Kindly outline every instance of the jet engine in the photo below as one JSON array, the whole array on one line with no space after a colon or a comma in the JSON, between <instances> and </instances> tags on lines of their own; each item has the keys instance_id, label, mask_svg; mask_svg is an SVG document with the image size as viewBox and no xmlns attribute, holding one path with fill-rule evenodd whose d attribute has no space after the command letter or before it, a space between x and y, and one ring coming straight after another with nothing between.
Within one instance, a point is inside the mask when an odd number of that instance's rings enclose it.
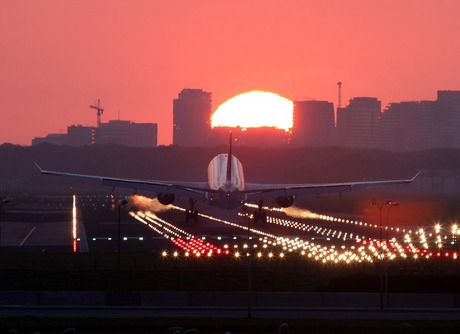
<instances>
[{"instance_id":1,"label":"jet engine","mask_svg":"<svg viewBox=\"0 0 460 334\"><path fill-rule=\"evenodd\" d=\"M277 205L283 208L286 208L292 206L294 202L294 196L279 196L281 197L277 197L276 200Z\"/></svg>"},{"instance_id":2,"label":"jet engine","mask_svg":"<svg viewBox=\"0 0 460 334\"><path fill-rule=\"evenodd\" d=\"M175 195L174 194L170 194L166 193L167 194L159 193L157 196L158 201L163 205L168 205L173 203L175 199Z\"/></svg>"}]
</instances>

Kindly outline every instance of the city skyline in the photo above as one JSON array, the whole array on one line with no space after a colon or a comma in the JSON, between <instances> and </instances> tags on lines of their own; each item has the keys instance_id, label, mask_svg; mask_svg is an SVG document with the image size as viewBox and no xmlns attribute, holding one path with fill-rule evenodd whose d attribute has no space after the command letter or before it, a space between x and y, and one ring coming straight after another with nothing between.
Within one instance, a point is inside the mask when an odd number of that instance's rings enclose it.
<instances>
[{"instance_id":1,"label":"city skyline","mask_svg":"<svg viewBox=\"0 0 460 334\"><path fill-rule=\"evenodd\" d=\"M96 124L95 112L88 107L101 98L105 119L129 119L138 123L158 123L158 144L165 145L172 144L172 100L183 87L197 87L213 92L213 112L222 103L240 93L255 90L271 91L294 101L313 99L333 102L337 107L337 82L342 81L342 102L357 96L377 97L385 107L393 102L435 100L437 90L455 90L460 88L460 69L457 65L459 21L455 18L460 9L459 1L375 1L353 0L349 2L334 0L320 3L308 1L292 1L288 3L275 1L190 2L128 1L124 0L80 2L9 0L0 3L0 34L4 47L0 56L0 108L2 115L0 141L29 146L32 139L65 129L70 124L92 126Z\"/></svg>"},{"instance_id":2,"label":"city skyline","mask_svg":"<svg viewBox=\"0 0 460 334\"><path fill-rule=\"evenodd\" d=\"M271 124L262 124L256 127L224 122L218 125L212 125L211 116L212 93L197 89L184 88L173 102L173 145L193 147L206 147L225 144L229 130L234 133L234 140L240 144L252 146L273 146L286 145L312 147L325 147L330 146L371 149L384 149L392 151L402 151L423 150L435 148L460 148L460 91L437 91L437 99L433 101L409 101L395 102L382 109L381 101L374 97L355 97L349 100L348 105L338 108L335 113L333 102L312 100L300 101L290 101L275 95L269 95L277 100L269 99L270 105L264 99L261 104L259 98L266 96L255 91L257 99L249 99L254 94L247 94L244 99L238 100L239 106L249 112L251 108L268 108L268 112L273 112L273 107L280 98L284 106L283 115L275 108L275 116L292 119L292 124L288 129L279 127L280 122L275 118ZM86 127L78 125L68 126L68 134L49 134L45 137L38 137L32 140L32 146L45 142L58 145L82 146L92 144L114 144L132 146L157 147L157 123L137 124L130 121L112 120L107 123L100 122L98 127ZM222 120L234 113L232 107L221 111ZM267 117L264 122L271 119Z\"/></svg>"}]
</instances>

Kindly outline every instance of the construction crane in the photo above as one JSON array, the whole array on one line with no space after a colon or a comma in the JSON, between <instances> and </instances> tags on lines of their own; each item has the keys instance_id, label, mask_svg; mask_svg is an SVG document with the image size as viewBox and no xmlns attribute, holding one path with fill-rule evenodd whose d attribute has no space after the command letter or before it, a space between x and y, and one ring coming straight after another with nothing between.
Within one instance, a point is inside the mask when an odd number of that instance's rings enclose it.
<instances>
[{"instance_id":1,"label":"construction crane","mask_svg":"<svg viewBox=\"0 0 460 334\"><path fill-rule=\"evenodd\" d=\"M102 108L101 107L100 103L100 99L97 100L97 105L90 105L90 108L96 109L97 111L97 127L99 127L101 123L101 116L103 113L104 109Z\"/></svg>"}]
</instances>

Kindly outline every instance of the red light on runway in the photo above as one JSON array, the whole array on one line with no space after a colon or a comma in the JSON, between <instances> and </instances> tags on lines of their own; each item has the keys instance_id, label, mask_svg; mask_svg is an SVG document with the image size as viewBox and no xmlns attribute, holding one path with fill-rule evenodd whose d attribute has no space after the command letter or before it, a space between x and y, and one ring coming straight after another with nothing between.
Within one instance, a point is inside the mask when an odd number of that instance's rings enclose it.
<instances>
[{"instance_id":1,"label":"red light on runway","mask_svg":"<svg viewBox=\"0 0 460 334\"><path fill-rule=\"evenodd\" d=\"M209 243L210 242L204 243L202 239L197 239L193 238L188 241L184 240L180 238L177 238L172 240L174 244L182 249L186 252L196 254L196 256L203 254L208 254L208 256L215 254L224 254L221 249Z\"/></svg>"}]
</instances>

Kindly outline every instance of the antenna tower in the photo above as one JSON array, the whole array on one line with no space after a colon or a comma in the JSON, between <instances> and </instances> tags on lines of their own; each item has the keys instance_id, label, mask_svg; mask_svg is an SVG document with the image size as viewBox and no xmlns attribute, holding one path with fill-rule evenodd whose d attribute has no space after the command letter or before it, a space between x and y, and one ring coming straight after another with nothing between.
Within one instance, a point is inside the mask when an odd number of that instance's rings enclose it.
<instances>
[{"instance_id":1,"label":"antenna tower","mask_svg":"<svg viewBox=\"0 0 460 334\"><path fill-rule=\"evenodd\" d=\"M341 90L342 82L340 81L337 83L338 87L338 108L341 108Z\"/></svg>"},{"instance_id":2,"label":"antenna tower","mask_svg":"<svg viewBox=\"0 0 460 334\"><path fill-rule=\"evenodd\" d=\"M100 99L97 100L97 105L90 105L90 108L96 109L97 111L97 127L99 127L101 123L101 116L103 113L104 109L102 108L101 107L100 103Z\"/></svg>"}]
</instances>

